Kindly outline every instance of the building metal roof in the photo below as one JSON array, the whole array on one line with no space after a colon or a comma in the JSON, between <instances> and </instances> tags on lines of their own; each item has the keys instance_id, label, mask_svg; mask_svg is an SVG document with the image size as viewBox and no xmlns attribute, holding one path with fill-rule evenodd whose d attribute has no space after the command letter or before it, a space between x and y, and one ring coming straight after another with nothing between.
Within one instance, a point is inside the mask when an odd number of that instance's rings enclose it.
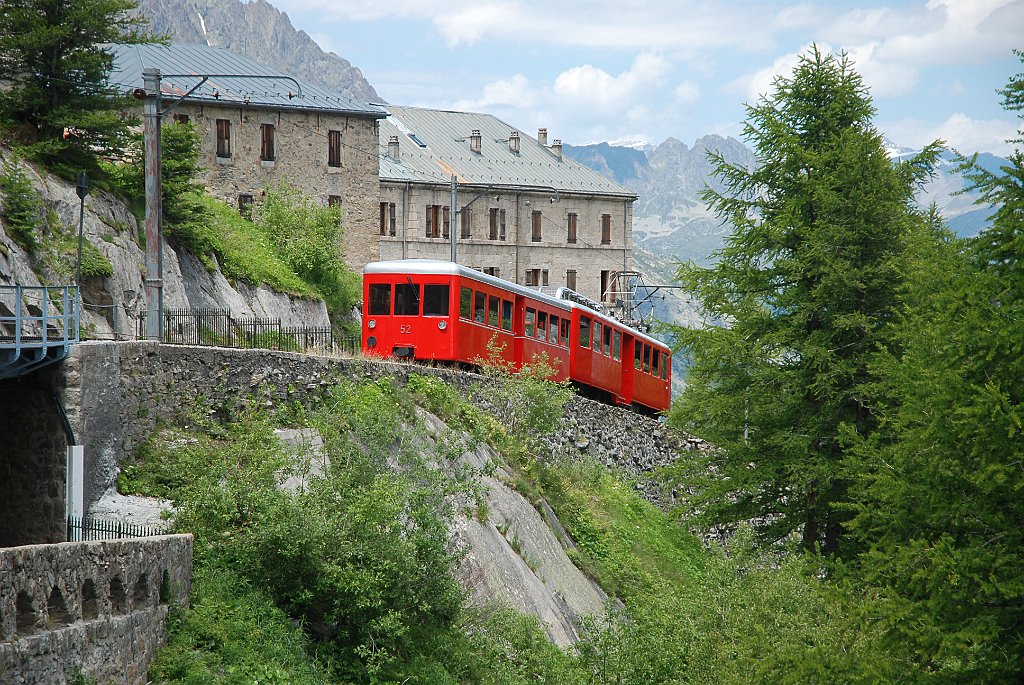
<instances>
[{"instance_id":1,"label":"building metal roof","mask_svg":"<svg viewBox=\"0 0 1024 685\"><path fill-rule=\"evenodd\" d=\"M380 123L380 178L384 181L449 185L452 174L463 184L552 192L570 192L635 199L636 194L588 168L539 143L537 139L490 114L463 112L385 105L389 116ZM388 152L388 142L391 135L399 138L399 159L393 159ZM480 153L470 150L470 137L473 130L479 130L481 137ZM519 133L519 153L510 150L509 139L514 131Z\"/></svg>"},{"instance_id":2,"label":"building metal roof","mask_svg":"<svg viewBox=\"0 0 1024 685\"><path fill-rule=\"evenodd\" d=\"M154 67L161 71L161 93L168 101L182 96L199 83L203 75L214 75L186 98L187 102L298 111L308 111L380 118L387 114L381 107L357 101L311 84L281 76L289 76L227 50L203 45L135 45L114 44L108 46L114 57L114 65L109 78L111 83L126 93L143 86L143 68Z\"/></svg>"}]
</instances>

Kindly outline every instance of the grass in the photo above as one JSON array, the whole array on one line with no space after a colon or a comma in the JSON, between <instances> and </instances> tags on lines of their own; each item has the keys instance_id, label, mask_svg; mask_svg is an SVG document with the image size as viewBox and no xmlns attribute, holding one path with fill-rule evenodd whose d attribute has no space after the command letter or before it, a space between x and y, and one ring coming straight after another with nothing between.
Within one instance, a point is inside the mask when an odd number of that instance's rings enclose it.
<instances>
[{"instance_id":1,"label":"grass","mask_svg":"<svg viewBox=\"0 0 1024 685\"><path fill-rule=\"evenodd\" d=\"M216 266L209 257L215 257L221 270L229 279L245 281L254 284L265 284L276 291L292 295L321 299L321 295L315 288L298 277L276 253L255 225L241 217L236 211L223 202L204 196L201 203L209 213L209 219L202 224L177 229L188 234L182 237L183 242L198 248L203 254L198 255L209 269Z\"/></svg>"}]
</instances>

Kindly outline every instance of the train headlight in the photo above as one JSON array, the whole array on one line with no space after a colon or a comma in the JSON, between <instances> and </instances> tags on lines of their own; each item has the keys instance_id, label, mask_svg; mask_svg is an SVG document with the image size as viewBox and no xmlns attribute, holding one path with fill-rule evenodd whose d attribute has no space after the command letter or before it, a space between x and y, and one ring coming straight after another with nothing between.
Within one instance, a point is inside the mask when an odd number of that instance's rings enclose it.
<instances>
[{"instance_id":1,"label":"train headlight","mask_svg":"<svg viewBox=\"0 0 1024 685\"><path fill-rule=\"evenodd\" d=\"M377 339L373 336L369 336L366 341L369 348L375 348L377 344Z\"/></svg>"},{"instance_id":2,"label":"train headlight","mask_svg":"<svg viewBox=\"0 0 1024 685\"><path fill-rule=\"evenodd\" d=\"M443 331L446 330L447 326L447 322L443 320L442 320L438 322L438 328Z\"/></svg>"},{"instance_id":3,"label":"train headlight","mask_svg":"<svg viewBox=\"0 0 1024 685\"><path fill-rule=\"evenodd\" d=\"M372 330L376 327L376 322L374 319L370 319L367 324L368 328Z\"/></svg>"}]
</instances>

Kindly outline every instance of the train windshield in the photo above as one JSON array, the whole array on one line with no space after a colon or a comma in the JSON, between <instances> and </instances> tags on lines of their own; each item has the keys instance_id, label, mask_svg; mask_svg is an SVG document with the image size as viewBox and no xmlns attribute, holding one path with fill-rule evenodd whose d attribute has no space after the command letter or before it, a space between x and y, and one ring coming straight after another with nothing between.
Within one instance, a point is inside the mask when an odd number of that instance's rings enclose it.
<instances>
[{"instance_id":1,"label":"train windshield","mask_svg":"<svg viewBox=\"0 0 1024 685\"><path fill-rule=\"evenodd\" d=\"M395 285L394 310L394 315L410 315L414 316L419 314L420 290L419 285L411 282L407 283L400 283Z\"/></svg>"},{"instance_id":2,"label":"train windshield","mask_svg":"<svg viewBox=\"0 0 1024 685\"><path fill-rule=\"evenodd\" d=\"M429 285L424 285L423 292L423 316L448 316L449 312L449 285Z\"/></svg>"}]
</instances>

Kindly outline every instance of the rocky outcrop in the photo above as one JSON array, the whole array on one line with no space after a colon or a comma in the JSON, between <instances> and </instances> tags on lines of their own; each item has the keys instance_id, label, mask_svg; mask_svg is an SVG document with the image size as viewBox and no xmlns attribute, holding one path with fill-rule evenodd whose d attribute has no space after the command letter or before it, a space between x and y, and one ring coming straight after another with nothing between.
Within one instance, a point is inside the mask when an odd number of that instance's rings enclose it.
<instances>
[{"instance_id":1,"label":"rocky outcrop","mask_svg":"<svg viewBox=\"0 0 1024 685\"><path fill-rule=\"evenodd\" d=\"M382 102L380 98L361 72L348 61L332 52L325 52L303 31L295 30L287 15L263 0L244 2L237 0L140 0L139 11L149 18L154 31L170 36L174 43L208 45L227 49L290 75L349 97L359 102Z\"/></svg>"},{"instance_id":2,"label":"rocky outcrop","mask_svg":"<svg viewBox=\"0 0 1024 685\"><path fill-rule=\"evenodd\" d=\"M86 198L83 231L84 238L110 261L113 268L110 277L88 277L83 279L83 311L82 328L86 336L95 338L134 337L140 319L146 308L144 285L145 255L140 243L138 220L110 193L93 188ZM163 304L165 308L214 308L230 310L233 316L280 318L285 326L330 326L326 306L322 301L291 297L274 291L267 286L228 281L219 270L210 271L193 255L183 250L177 250L163 239ZM74 284L74 261L44 260L27 252L9 236L0 219L0 285L39 286L44 279L49 284ZM80 203L74 185L58 177L41 173L23 162L19 165L29 177L43 201L49 222L57 223L43 230L78 234ZM0 161L10 154L0 149Z\"/></svg>"}]
</instances>

